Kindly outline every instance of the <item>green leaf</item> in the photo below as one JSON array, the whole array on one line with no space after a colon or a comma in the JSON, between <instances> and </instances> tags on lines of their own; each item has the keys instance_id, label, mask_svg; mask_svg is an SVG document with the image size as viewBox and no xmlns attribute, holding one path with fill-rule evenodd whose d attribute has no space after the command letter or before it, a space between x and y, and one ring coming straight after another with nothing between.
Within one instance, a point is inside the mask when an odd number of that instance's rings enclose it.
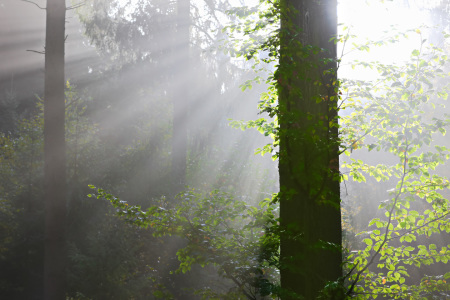
<instances>
[{"instance_id":1,"label":"green leaf","mask_svg":"<svg viewBox=\"0 0 450 300\"><path fill-rule=\"evenodd\" d=\"M373 241L371 239L367 238L363 240L368 246L372 246L373 245Z\"/></svg>"}]
</instances>

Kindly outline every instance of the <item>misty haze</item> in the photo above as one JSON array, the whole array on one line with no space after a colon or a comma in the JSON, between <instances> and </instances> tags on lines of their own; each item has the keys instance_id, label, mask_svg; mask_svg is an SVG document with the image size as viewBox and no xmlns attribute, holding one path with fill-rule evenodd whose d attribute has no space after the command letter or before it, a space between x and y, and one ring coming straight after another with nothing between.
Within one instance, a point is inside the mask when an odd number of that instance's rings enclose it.
<instances>
[{"instance_id":1,"label":"misty haze","mask_svg":"<svg viewBox=\"0 0 450 300\"><path fill-rule=\"evenodd\" d=\"M62 300L165 299L185 300L346 299L450 299L450 205L449 176L450 142L446 133L450 125L450 110L447 104L450 87L450 0L146 0L0 0L0 299Z\"/></svg>"}]
</instances>

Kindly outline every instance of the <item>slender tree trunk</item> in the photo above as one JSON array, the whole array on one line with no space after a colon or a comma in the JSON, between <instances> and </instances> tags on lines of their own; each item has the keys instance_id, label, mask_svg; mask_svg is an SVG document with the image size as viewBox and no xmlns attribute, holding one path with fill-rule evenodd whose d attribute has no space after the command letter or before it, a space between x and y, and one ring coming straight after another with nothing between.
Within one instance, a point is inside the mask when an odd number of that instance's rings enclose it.
<instances>
[{"instance_id":1,"label":"slender tree trunk","mask_svg":"<svg viewBox=\"0 0 450 300\"><path fill-rule=\"evenodd\" d=\"M186 184L187 154L187 114L189 106L189 90L190 86L189 61L189 44L190 36L189 32L190 18L190 0L177 0L177 31L175 49L175 57L174 61L177 62L174 67L177 72L174 85L176 89L173 101L173 132L172 155L172 179L174 183L174 192L177 193L181 191Z\"/></svg>"},{"instance_id":2,"label":"slender tree trunk","mask_svg":"<svg viewBox=\"0 0 450 300\"><path fill-rule=\"evenodd\" d=\"M64 70L65 16L66 9L65 0L47 0L47 7L45 55L45 83L44 106L44 155L45 209L45 246L44 269L44 294L46 300L60 300L65 299L66 287L66 276L65 272L66 266L65 237L66 221L66 160L65 155L66 151L65 144L65 96L64 91L65 87Z\"/></svg>"},{"instance_id":3,"label":"slender tree trunk","mask_svg":"<svg viewBox=\"0 0 450 300\"><path fill-rule=\"evenodd\" d=\"M173 56L172 60L174 73L174 82L170 85L174 88L173 95L173 121L172 144L172 159L171 178L172 182L171 189L171 193L174 197L185 188L186 182L187 161L188 119L188 111L190 99L189 84L189 48L190 34L189 28L190 22L190 0L177 0L176 5L176 30L175 39L172 46L172 50ZM175 283L175 287L171 291L176 299L181 297L180 293L183 280L179 275L170 275L163 284L167 286L171 285L168 279ZM166 240L167 245L170 245L170 249L179 249L186 246L185 240L178 237L174 237ZM168 265L169 269L173 270L177 268L179 263L174 252L172 252Z\"/></svg>"},{"instance_id":4,"label":"slender tree trunk","mask_svg":"<svg viewBox=\"0 0 450 300\"><path fill-rule=\"evenodd\" d=\"M337 26L336 0L319 1L315 0L281 0L280 66L276 74L279 93L280 151L279 164L280 186L280 221L282 230L281 239L281 285L284 292L283 299L315 299L328 281L335 281L342 275L341 266L341 229L339 176L336 63L336 45L329 39L336 36ZM330 294L325 299L340 299Z\"/></svg>"}]
</instances>

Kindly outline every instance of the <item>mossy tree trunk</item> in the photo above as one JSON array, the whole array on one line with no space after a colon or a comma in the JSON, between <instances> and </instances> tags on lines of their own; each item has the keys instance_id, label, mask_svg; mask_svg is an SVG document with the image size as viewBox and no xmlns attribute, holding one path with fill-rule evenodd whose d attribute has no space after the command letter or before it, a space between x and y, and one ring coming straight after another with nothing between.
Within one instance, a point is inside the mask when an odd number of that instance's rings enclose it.
<instances>
[{"instance_id":1,"label":"mossy tree trunk","mask_svg":"<svg viewBox=\"0 0 450 300\"><path fill-rule=\"evenodd\" d=\"M319 1L315 0L281 0L280 65L276 73L278 83L279 101L280 143L279 169L280 181L280 224L282 229L281 240L281 284L283 292L283 299L316 299L328 281L335 281L342 275L341 266L341 226L340 207L337 100L338 87L336 73L336 44L329 40L337 35L337 7L336 0ZM340 298L329 294L326 299Z\"/></svg>"}]
</instances>

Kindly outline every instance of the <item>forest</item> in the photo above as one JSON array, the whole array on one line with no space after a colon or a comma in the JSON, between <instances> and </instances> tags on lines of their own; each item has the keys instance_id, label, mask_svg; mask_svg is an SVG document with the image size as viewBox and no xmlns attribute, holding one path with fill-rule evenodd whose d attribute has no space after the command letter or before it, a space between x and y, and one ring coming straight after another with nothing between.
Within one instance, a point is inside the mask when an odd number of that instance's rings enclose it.
<instances>
[{"instance_id":1,"label":"forest","mask_svg":"<svg viewBox=\"0 0 450 300\"><path fill-rule=\"evenodd\" d=\"M107 300L172 299L176 300L357 299L450 299L450 142L446 133L450 125L450 110L447 104L450 85L450 0L69 0L0 0L0 299L61 300Z\"/></svg>"}]
</instances>

